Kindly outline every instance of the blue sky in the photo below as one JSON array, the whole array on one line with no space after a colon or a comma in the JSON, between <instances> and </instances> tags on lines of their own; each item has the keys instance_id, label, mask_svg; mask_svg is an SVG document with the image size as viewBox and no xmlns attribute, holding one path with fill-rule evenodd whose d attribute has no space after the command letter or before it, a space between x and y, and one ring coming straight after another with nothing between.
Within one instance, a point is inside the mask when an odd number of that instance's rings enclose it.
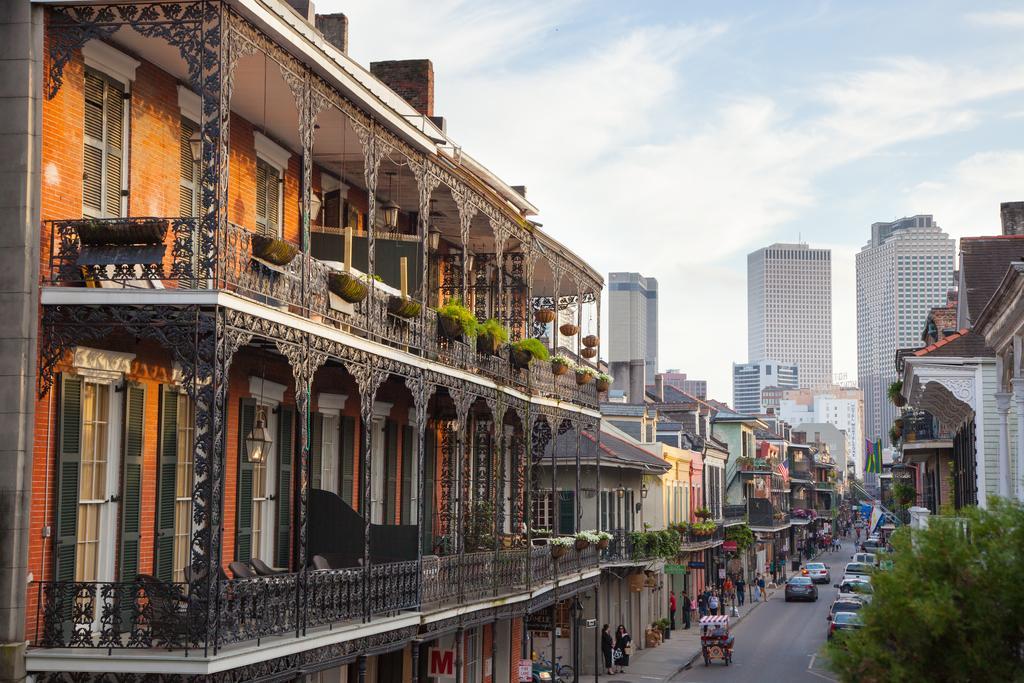
<instances>
[{"instance_id":1,"label":"blue sky","mask_svg":"<svg viewBox=\"0 0 1024 683\"><path fill-rule=\"evenodd\" d=\"M364 64L378 59L432 58L435 71L435 113L447 117L449 133L474 156L512 184L526 184L546 228L601 271L636 270L659 279L661 294L660 364L709 380L712 396L729 399L731 362L746 360L746 253L776 241L803 241L833 249L834 369L856 378L853 256L868 238L870 222L929 212L953 236L999 233L998 203L1024 199L1024 2L638 2L415 0L318 0L318 11L344 11L350 18L350 55Z\"/></svg>"}]
</instances>

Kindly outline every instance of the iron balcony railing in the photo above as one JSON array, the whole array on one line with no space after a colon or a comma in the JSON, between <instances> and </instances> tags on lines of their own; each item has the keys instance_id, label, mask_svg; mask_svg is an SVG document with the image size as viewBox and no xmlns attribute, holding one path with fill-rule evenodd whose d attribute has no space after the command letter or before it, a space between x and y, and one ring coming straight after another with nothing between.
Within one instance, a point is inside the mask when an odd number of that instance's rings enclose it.
<instances>
[{"instance_id":1,"label":"iron balcony railing","mask_svg":"<svg viewBox=\"0 0 1024 683\"><path fill-rule=\"evenodd\" d=\"M371 564L368 584L361 568L319 570L218 581L216 619L206 628L209 611L206 602L189 595L187 583L169 583L141 576L134 582L37 582L34 596L37 602L32 646L43 648L85 648L108 651L151 648L171 650L218 649L234 644L260 642L266 638L305 635L308 630L421 609L431 609L509 594L596 568L607 552L593 545L577 550L571 547L557 558L549 545L423 558L421 572L416 561Z\"/></svg>"},{"instance_id":2,"label":"iron balcony railing","mask_svg":"<svg viewBox=\"0 0 1024 683\"><path fill-rule=\"evenodd\" d=\"M748 522L751 527L769 528L782 527L790 523L790 515L789 511L775 505L764 499L750 499L748 502Z\"/></svg>"},{"instance_id":3,"label":"iron balcony railing","mask_svg":"<svg viewBox=\"0 0 1024 683\"><path fill-rule=\"evenodd\" d=\"M50 238L47 270L43 273L42 284L51 286L210 290L226 291L262 304L494 380L531 393L596 407L598 399L595 382L578 385L573 373L556 376L548 363L533 362L525 369L513 368L506 348L494 356L477 352L475 346L445 338L440 332L436 312L425 304L413 318L400 317L390 310L391 296L378 283L369 283L367 297L354 305L343 302L329 290L328 280L333 268L291 244L296 254L286 265L277 266L255 257L252 231L229 222L217 240L217 258L208 262L204 259L198 218L119 218L47 221ZM533 314L527 300L516 313L509 312L508 326L528 326ZM84 244L79 234L85 227L113 244ZM104 237L104 227L117 228Z\"/></svg>"},{"instance_id":4,"label":"iron balcony railing","mask_svg":"<svg viewBox=\"0 0 1024 683\"><path fill-rule=\"evenodd\" d=\"M723 505L723 518L726 525L742 522L747 518L747 506L744 504L729 504L727 505Z\"/></svg>"}]
</instances>

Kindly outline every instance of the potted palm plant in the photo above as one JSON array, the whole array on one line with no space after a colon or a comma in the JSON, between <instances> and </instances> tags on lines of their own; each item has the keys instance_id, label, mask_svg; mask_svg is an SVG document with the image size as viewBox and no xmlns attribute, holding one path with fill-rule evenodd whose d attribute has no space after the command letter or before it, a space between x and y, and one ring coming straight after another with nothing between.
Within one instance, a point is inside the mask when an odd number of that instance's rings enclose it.
<instances>
[{"instance_id":1,"label":"potted palm plant","mask_svg":"<svg viewBox=\"0 0 1024 683\"><path fill-rule=\"evenodd\" d=\"M457 298L453 298L437 310L439 327L442 334L450 339L459 341L465 338L472 338L476 334L478 323L474 314Z\"/></svg>"},{"instance_id":2,"label":"potted palm plant","mask_svg":"<svg viewBox=\"0 0 1024 683\"><path fill-rule=\"evenodd\" d=\"M571 359L563 355L557 355L551 358L551 363L552 373L555 375L563 375L568 373L570 369L574 369L574 364Z\"/></svg>"},{"instance_id":3,"label":"potted palm plant","mask_svg":"<svg viewBox=\"0 0 1024 683\"><path fill-rule=\"evenodd\" d=\"M479 324L477 330L477 348L478 352L488 355L497 355L498 351L502 345L508 341L509 335L508 331L496 318L491 318Z\"/></svg>"}]
</instances>

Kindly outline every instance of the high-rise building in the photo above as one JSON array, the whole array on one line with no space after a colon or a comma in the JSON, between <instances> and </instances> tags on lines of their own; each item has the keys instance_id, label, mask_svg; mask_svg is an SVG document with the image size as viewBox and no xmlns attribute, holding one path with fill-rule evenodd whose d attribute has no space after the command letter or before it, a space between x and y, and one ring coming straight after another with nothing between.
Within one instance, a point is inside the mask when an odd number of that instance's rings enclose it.
<instances>
[{"instance_id":1,"label":"high-rise building","mask_svg":"<svg viewBox=\"0 0 1024 683\"><path fill-rule=\"evenodd\" d=\"M693 396L702 400L707 399L707 381L703 380L689 379L686 374L677 369L670 369L661 374L662 380L665 385L673 386Z\"/></svg>"},{"instance_id":2,"label":"high-rise building","mask_svg":"<svg viewBox=\"0 0 1024 683\"><path fill-rule=\"evenodd\" d=\"M799 366L801 387L825 386L832 384L831 254L829 249L812 249L806 244L787 244L777 243L748 254L748 360L769 359Z\"/></svg>"},{"instance_id":3,"label":"high-rise building","mask_svg":"<svg viewBox=\"0 0 1024 683\"><path fill-rule=\"evenodd\" d=\"M762 414L767 412L762 401L762 391L769 387L777 387L783 389L796 389L799 385L798 366L770 360L761 360L743 364L733 363L733 407L737 413L748 415Z\"/></svg>"},{"instance_id":4,"label":"high-rise building","mask_svg":"<svg viewBox=\"0 0 1024 683\"><path fill-rule=\"evenodd\" d=\"M788 390L783 392L779 404L778 413L781 419L796 427L807 424L829 423L844 433L845 451L856 462L857 472L862 472L865 440L864 433L863 395L860 389L834 386L815 389Z\"/></svg>"},{"instance_id":5,"label":"high-rise building","mask_svg":"<svg viewBox=\"0 0 1024 683\"><path fill-rule=\"evenodd\" d=\"M609 274L609 364L616 386L626 389L629 401L633 403L642 402L644 387L653 384L657 370L658 350L658 280L633 272L614 272Z\"/></svg>"},{"instance_id":6,"label":"high-rise building","mask_svg":"<svg viewBox=\"0 0 1024 683\"><path fill-rule=\"evenodd\" d=\"M886 436L897 409L887 398L887 389L896 378L895 354L897 349L920 346L922 331L931 308L945 304L948 290L955 285L953 277L956 243L934 221L932 215L918 215L891 222L872 223L870 239L856 257L858 383L864 395L865 438L875 440Z\"/></svg>"}]
</instances>

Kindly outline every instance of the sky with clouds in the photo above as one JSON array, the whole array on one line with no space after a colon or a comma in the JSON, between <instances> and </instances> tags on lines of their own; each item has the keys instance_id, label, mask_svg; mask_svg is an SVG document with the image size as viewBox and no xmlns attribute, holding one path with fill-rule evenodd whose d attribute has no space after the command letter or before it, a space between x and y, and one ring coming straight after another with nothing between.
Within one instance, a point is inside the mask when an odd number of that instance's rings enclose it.
<instances>
[{"instance_id":1,"label":"sky with clouds","mask_svg":"<svg viewBox=\"0 0 1024 683\"><path fill-rule=\"evenodd\" d=\"M833 250L834 370L856 378L854 254L865 244L871 222L930 212L951 236L999 233L998 202L1024 199L1024 2L877 1L833 2L807 0L586 2L579 0L317 0L317 11L342 11L350 18L350 55L363 64L382 59L431 58L435 69L435 114L446 116L449 134L472 155L512 184L526 184L546 229L603 272L629 270L656 277L660 287L660 365L709 380L709 394L726 400L731 396L731 362L746 360L746 253L774 242L801 240Z\"/></svg>"}]
</instances>

